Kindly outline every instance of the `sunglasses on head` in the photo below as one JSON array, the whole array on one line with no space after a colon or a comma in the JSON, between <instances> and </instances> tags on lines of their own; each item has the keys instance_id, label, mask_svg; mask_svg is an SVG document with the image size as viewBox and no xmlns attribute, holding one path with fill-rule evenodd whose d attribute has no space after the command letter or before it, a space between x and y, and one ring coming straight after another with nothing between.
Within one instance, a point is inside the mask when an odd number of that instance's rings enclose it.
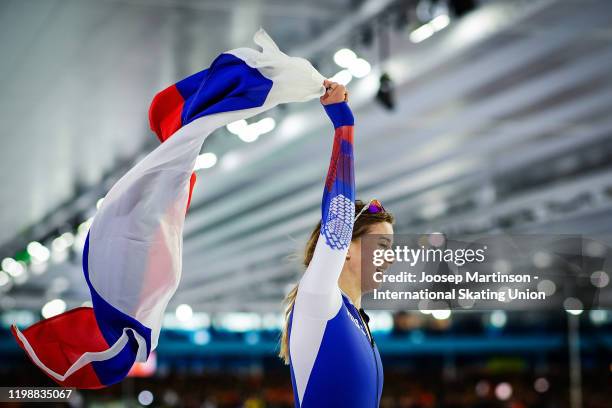
<instances>
[{"instance_id":1,"label":"sunglasses on head","mask_svg":"<svg viewBox=\"0 0 612 408\"><path fill-rule=\"evenodd\" d=\"M356 216L354 220L355 223L359 217L366 211L371 214L375 214L379 213L386 212L383 206L380 202L380 201L376 199L371 199L368 204L364 206Z\"/></svg>"}]
</instances>

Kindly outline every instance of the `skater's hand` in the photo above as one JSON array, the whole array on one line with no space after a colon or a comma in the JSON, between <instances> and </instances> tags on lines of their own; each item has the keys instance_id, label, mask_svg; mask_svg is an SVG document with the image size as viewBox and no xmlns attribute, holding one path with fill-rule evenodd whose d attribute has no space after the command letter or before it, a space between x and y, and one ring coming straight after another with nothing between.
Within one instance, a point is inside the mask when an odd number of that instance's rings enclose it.
<instances>
[{"instance_id":1,"label":"skater's hand","mask_svg":"<svg viewBox=\"0 0 612 408\"><path fill-rule=\"evenodd\" d=\"M326 90L325 94L319 98L323 105L328 105L341 102L348 102L348 93L345 86L338 83L327 80L324 80L323 85L325 86Z\"/></svg>"}]
</instances>

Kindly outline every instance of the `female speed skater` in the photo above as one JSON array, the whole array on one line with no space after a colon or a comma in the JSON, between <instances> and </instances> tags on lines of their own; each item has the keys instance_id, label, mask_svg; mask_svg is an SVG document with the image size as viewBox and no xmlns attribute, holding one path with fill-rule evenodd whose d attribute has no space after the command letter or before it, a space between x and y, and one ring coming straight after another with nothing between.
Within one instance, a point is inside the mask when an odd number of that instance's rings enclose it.
<instances>
[{"instance_id":1,"label":"female speed skater","mask_svg":"<svg viewBox=\"0 0 612 408\"><path fill-rule=\"evenodd\" d=\"M370 408L379 406L383 382L382 362L368 326L369 319L361 307L361 294L376 287L371 276L373 271L362 270L361 261L362 254L361 239L365 234L377 234L377 248L390 248L393 231L393 216L376 200L365 203L355 199L353 152L353 131L354 119L348 104L348 95L344 86L325 80L326 92L320 100L335 129L332 156L324 188L322 203L322 220L314 229L306 246L304 261L306 270L299 283L286 297L286 322L281 341L280 357L290 366L296 408L303 408Z\"/></svg>"}]
</instances>

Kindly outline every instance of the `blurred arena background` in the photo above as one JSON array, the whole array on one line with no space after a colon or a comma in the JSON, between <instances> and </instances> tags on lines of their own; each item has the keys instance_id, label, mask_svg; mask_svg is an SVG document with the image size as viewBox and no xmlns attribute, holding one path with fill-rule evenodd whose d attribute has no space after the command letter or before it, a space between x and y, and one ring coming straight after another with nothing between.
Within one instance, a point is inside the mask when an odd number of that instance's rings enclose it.
<instances>
[{"instance_id":1,"label":"blurred arena background","mask_svg":"<svg viewBox=\"0 0 612 408\"><path fill-rule=\"evenodd\" d=\"M147 126L147 107L156 91L207 66L220 51L252 44L251 35L262 25L286 52L310 59L324 75L348 84L356 120L356 181L360 199L379 198L397 218L396 233L456 232L571 233L602 237L612 233L612 3L607 0L225 0L47 0L1 0L0 5L0 119L2 126L0 157L0 319L0 386L54 385L29 362L8 332L11 322L23 327L90 301L80 265L83 239L98 204L115 181L159 143ZM282 318L281 299L301 275L299 252L319 216L320 199L331 146L331 129L317 101L283 107L211 135L198 161L199 175L185 228L183 279L168 309L157 352L122 383L104 390L81 392L72 406L109 407L137 406L176 407L293 407L289 370L275 357ZM612 398L612 310L552 312L464 311L431 315L417 311L372 313L373 330L386 366L382 408L483 407L610 407ZM593 284L606 288L610 277L604 273Z\"/></svg>"}]
</instances>

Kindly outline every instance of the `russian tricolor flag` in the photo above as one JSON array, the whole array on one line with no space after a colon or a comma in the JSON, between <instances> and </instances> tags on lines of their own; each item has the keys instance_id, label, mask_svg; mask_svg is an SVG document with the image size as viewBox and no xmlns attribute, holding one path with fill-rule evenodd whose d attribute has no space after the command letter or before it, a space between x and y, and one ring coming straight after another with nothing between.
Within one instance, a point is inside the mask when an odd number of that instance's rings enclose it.
<instances>
[{"instance_id":1,"label":"russian tricolor flag","mask_svg":"<svg viewBox=\"0 0 612 408\"><path fill-rule=\"evenodd\" d=\"M91 294L93 308L81 307L37 323L22 331L13 325L12 331L19 344L35 364L60 385L81 388L100 388L122 381L135 362L144 362L157 345L162 320L167 304L177 288L181 275L183 223L195 180L193 172L196 159L207 136L216 129L234 121L250 117L282 103L306 101L324 94L323 78L306 59L286 56L265 32L259 29L253 39L264 50L241 48L226 52L217 57L209 68L180 81L157 94L152 102L149 113L150 125L162 143L119 180L107 194L91 225L83 251L83 272Z\"/></svg>"}]
</instances>

